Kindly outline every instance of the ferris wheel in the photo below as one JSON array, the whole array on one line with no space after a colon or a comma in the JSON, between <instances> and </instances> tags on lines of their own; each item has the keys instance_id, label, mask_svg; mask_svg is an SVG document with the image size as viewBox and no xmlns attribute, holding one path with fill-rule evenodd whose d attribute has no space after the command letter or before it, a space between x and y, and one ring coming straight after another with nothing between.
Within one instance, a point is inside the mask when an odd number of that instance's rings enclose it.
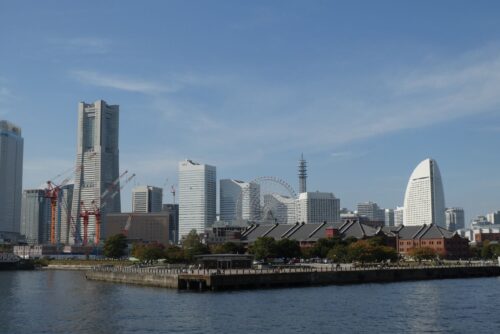
<instances>
[{"instance_id":1,"label":"ferris wheel","mask_svg":"<svg viewBox=\"0 0 500 334\"><path fill-rule=\"evenodd\" d=\"M254 222L261 223L288 223L295 222L297 217L297 203L296 205L297 194L291 185L279 178L271 176L261 176L247 183L242 189L235 205L235 214L238 221Z\"/></svg>"}]
</instances>

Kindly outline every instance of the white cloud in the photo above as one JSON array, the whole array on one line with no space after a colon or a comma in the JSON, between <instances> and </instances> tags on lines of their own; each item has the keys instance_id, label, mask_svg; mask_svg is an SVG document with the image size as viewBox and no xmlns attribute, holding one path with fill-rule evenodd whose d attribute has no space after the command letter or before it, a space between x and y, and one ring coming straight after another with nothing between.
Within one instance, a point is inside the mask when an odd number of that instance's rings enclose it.
<instances>
[{"instance_id":1,"label":"white cloud","mask_svg":"<svg viewBox=\"0 0 500 334\"><path fill-rule=\"evenodd\" d=\"M83 83L96 86L109 88L152 95L164 93L171 93L176 91L181 87L175 83L170 85L154 82L137 79L132 79L118 76L102 74L94 71L75 70L70 72L76 79Z\"/></svg>"},{"instance_id":2,"label":"white cloud","mask_svg":"<svg viewBox=\"0 0 500 334\"><path fill-rule=\"evenodd\" d=\"M336 81L322 81L272 82L249 76L188 74L171 76L171 82L152 82L83 71L71 72L80 80L88 84L142 93L151 96L150 110L157 114L152 117L156 122L159 114L169 126L169 130L176 133L179 150L201 156L212 154L213 159L223 159L224 155L234 157L243 164L246 156L264 159L282 151L326 151L340 148L353 142L408 129L425 127L463 117L492 111L500 107L500 54L497 49L487 49L456 57L454 61L444 60L418 68L399 69L396 74L376 74L377 82L359 82L341 92L334 90ZM332 157L346 156L347 152L337 151ZM198 98L200 88L209 98ZM357 85L365 88L359 91ZM214 152L221 152L220 157Z\"/></svg>"}]
</instances>

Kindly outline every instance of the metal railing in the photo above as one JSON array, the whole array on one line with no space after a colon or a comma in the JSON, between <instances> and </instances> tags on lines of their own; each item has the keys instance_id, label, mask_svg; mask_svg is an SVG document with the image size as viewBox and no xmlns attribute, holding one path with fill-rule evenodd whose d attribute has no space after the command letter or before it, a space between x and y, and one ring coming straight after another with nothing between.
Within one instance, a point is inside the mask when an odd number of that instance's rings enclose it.
<instances>
[{"instance_id":1,"label":"metal railing","mask_svg":"<svg viewBox=\"0 0 500 334\"><path fill-rule=\"evenodd\" d=\"M208 269L188 267L182 268L143 267L133 266L123 266L105 265L93 266L90 270L96 272L109 272L120 273L143 274L150 274L158 276L191 275L205 276L220 275L251 275L274 274L304 273L325 272L352 272L365 271L398 270L435 269L467 268L476 267L495 267L499 266L491 263L470 262L472 263L448 263L437 265L364 265L355 265L351 264L345 265L324 265L319 267L305 266L297 266L277 267L257 269L252 268L238 269Z\"/></svg>"}]
</instances>

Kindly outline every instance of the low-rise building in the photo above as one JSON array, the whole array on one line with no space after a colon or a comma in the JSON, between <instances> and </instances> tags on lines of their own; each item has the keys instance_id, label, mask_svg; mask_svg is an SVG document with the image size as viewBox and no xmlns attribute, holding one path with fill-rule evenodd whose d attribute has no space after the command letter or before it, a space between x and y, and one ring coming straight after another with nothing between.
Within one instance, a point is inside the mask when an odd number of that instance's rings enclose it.
<instances>
[{"instance_id":1,"label":"low-rise building","mask_svg":"<svg viewBox=\"0 0 500 334\"><path fill-rule=\"evenodd\" d=\"M467 258L469 255L469 241L458 234L447 230L434 224L430 225L414 226L402 226L394 228L386 228L384 232L393 234L396 238L398 253L404 256L409 255L411 249L419 247L427 247L433 249L440 257L452 259Z\"/></svg>"},{"instance_id":2,"label":"low-rise building","mask_svg":"<svg viewBox=\"0 0 500 334\"><path fill-rule=\"evenodd\" d=\"M124 234L129 241L146 242L144 243L157 242L165 245L170 243L169 233L170 215L168 212L159 212L157 213L113 213L107 215L107 222L104 228L103 239L118 234Z\"/></svg>"},{"instance_id":3,"label":"low-rise building","mask_svg":"<svg viewBox=\"0 0 500 334\"><path fill-rule=\"evenodd\" d=\"M468 229L461 229L457 231L459 235L469 240L471 244L480 244L486 240L491 241L500 241L500 224L489 224L487 225L473 225Z\"/></svg>"}]
</instances>

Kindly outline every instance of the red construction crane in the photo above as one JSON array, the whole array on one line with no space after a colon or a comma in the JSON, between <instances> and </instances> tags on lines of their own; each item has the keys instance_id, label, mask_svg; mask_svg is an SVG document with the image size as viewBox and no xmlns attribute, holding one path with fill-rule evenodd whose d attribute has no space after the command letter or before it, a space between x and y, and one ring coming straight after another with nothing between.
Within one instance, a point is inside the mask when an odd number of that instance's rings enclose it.
<instances>
[{"instance_id":1,"label":"red construction crane","mask_svg":"<svg viewBox=\"0 0 500 334\"><path fill-rule=\"evenodd\" d=\"M97 246L100 242L101 222L101 210L106 207L107 201L115 197L124 187L127 184L136 176L133 174L122 182L121 186L118 188L115 187L119 184L119 180L126 175L129 171L126 171L120 175L105 192L101 195L100 200L101 205L99 207L96 203L94 199L91 203L92 207L93 208L87 209L82 201L81 204L80 216L83 220L83 228L84 232L83 241L83 245L88 245L88 231L89 217L94 215L95 219L95 233L94 242Z\"/></svg>"},{"instance_id":2,"label":"red construction crane","mask_svg":"<svg viewBox=\"0 0 500 334\"><path fill-rule=\"evenodd\" d=\"M68 184L68 183L74 175L76 173L81 169L81 165L76 167L59 174L56 178L60 177L65 174L69 171L73 171L75 172L63 180L60 184L57 184L52 181L47 181L47 186L45 190L45 197L50 200L51 215L50 230L50 244L57 244L56 230L57 214L57 207L58 203L59 195L61 188Z\"/></svg>"}]
</instances>

